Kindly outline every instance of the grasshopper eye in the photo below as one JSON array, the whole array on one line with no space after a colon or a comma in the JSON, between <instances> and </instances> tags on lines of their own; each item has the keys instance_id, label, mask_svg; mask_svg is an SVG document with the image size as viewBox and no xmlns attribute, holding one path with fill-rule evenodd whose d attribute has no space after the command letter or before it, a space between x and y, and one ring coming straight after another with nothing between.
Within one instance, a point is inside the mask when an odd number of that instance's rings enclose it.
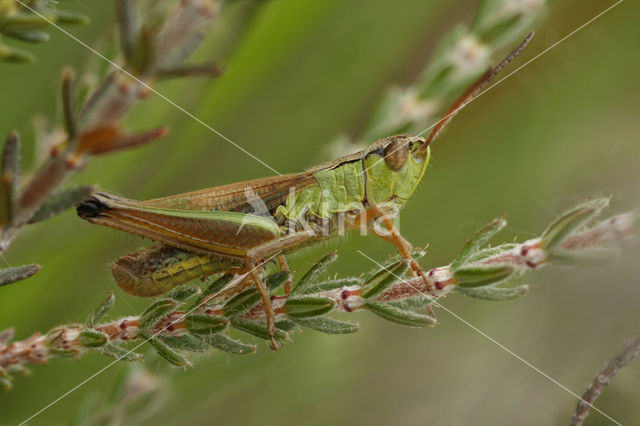
<instances>
[{"instance_id":1,"label":"grasshopper eye","mask_svg":"<svg viewBox=\"0 0 640 426\"><path fill-rule=\"evenodd\" d=\"M406 164L408 160L409 148L406 140L402 138L399 138L394 140L385 147L384 152L384 157L386 165L393 171L396 172L402 169Z\"/></svg>"}]
</instances>

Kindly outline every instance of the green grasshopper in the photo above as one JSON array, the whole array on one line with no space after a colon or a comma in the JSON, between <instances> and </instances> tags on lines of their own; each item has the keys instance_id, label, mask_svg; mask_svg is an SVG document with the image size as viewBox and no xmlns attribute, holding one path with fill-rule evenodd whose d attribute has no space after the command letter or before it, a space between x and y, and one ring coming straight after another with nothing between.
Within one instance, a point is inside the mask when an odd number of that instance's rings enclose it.
<instances>
[{"instance_id":1,"label":"green grasshopper","mask_svg":"<svg viewBox=\"0 0 640 426\"><path fill-rule=\"evenodd\" d=\"M411 196L425 173L430 157L430 145L454 116L480 93L498 73L522 51L532 38L532 34L497 66L489 70L459 97L434 127L426 139L419 136L397 135L377 141L364 150L312 168L304 172L259 179L145 201L136 201L105 193L96 193L77 207L78 216L90 222L110 227L157 241L157 246L124 255L113 264L112 271L117 284L128 293L140 296L154 296L193 279L217 273L246 274L245 285L253 283L261 295L273 349L279 348L274 336L275 316L268 292L262 280L260 269L265 262L277 256L281 269L288 270L285 255L307 245L342 234L344 230L356 228L373 233L394 244L408 263L412 274L424 277L424 272L411 256L412 246L399 233L392 220ZM291 291L288 283L285 292Z\"/></svg>"}]
</instances>

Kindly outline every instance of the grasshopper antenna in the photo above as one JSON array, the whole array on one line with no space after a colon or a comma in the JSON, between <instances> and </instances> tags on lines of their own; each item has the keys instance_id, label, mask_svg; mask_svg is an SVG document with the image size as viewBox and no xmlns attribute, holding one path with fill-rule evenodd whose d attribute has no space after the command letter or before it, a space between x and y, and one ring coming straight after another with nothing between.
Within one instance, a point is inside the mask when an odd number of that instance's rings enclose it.
<instances>
[{"instance_id":1,"label":"grasshopper antenna","mask_svg":"<svg viewBox=\"0 0 640 426\"><path fill-rule=\"evenodd\" d=\"M462 94L447 111L441 119L436 123L421 149L422 152L430 145L453 118L468 104L481 93L496 76L514 59L525 49L534 36L535 32L531 32L517 48L513 51L495 67L489 69Z\"/></svg>"}]
</instances>

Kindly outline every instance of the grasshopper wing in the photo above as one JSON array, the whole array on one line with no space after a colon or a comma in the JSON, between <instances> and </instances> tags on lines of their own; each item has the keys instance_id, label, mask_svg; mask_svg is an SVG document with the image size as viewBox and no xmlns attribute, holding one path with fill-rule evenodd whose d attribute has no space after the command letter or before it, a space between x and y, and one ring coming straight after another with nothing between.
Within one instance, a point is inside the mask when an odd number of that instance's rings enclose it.
<instances>
[{"instance_id":1,"label":"grasshopper wing","mask_svg":"<svg viewBox=\"0 0 640 426\"><path fill-rule=\"evenodd\" d=\"M214 210L223 211L231 211L243 213L256 213L260 215L266 215L264 211L258 213L256 205L264 206L261 210L266 210L272 215L277 207L284 202L291 192L296 192L304 188L318 183L310 173L295 173L285 175L263 178L220 186L141 202L140 204L149 207L189 210L208 211Z\"/></svg>"},{"instance_id":2,"label":"grasshopper wing","mask_svg":"<svg viewBox=\"0 0 640 426\"><path fill-rule=\"evenodd\" d=\"M80 204L77 208L79 216L93 223L113 228L161 242L169 246L201 254L240 258L251 248L280 237L281 231L277 224L271 219L253 214L225 211L206 211L173 209L147 206L139 202L104 193L95 193L91 198Z\"/></svg>"}]
</instances>

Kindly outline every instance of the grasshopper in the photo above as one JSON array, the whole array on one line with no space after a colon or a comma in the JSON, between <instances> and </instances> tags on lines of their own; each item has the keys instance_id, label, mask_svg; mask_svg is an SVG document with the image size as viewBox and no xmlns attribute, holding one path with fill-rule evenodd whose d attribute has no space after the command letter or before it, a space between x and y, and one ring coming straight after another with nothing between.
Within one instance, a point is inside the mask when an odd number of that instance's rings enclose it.
<instances>
[{"instance_id":1,"label":"grasshopper","mask_svg":"<svg viewBox=\"0 0 640 426\"><path fill-rule=\"evenodd\" d=\"M280 348L274 337L275 317L268 292L262 280L260 269L265 262L277 256L281 269L288 270L285 255L302 247L341 234L342 230L356 228L373 233L394 244L409 265L412 275L425 277L423 270L411 256L412 246L398 231L392 219L410 198L426 171L430 156L430 145L454 116L485 89L499 72L523 50L532 38L532 33L496 67L490 69L462 94L433 128L428 137L396 135L375 142L363 150L314 167L303 172L253 180L145 201L134 201L103 192L96 193L76 207L78 215L92 223L106 226L154 240L159 243L149 248L126 254L113 264L112 270L115 280L124 291L139 296L154 296L193 279L217 273L247 274L243 285L255 284L265 308L266 319L273 349ZM291 291L289 282L284 292Z\"/></svg>"}]
</instances>

